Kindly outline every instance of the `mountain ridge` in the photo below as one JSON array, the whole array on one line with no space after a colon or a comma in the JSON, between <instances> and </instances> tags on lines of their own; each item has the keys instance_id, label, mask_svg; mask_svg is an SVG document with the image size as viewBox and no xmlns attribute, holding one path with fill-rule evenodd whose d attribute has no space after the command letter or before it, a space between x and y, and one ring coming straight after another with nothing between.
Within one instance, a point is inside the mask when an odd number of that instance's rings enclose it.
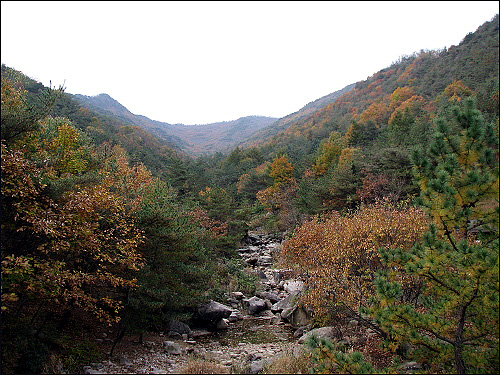
<instances>
[{"instance_id":1,"label":"mountain ridge","mask_svg":"<svg viewBox=\"0 0 500 375\"><path fill-rule=\"evenodd\" d=\"M186 153L195 155L212 154L218 151L228 151L241 141L255 132L277 121L277 118L255 115L242 117L235 120L198 125L171 124L151 119L146 116L134 114L115 99L107 94L103 93L95 96L89 96L78 94L73 95L83 106L87 106L98 112L115 116L132 125L141 127L159 138L175 143Z\"/></svg>"}]
</instances>

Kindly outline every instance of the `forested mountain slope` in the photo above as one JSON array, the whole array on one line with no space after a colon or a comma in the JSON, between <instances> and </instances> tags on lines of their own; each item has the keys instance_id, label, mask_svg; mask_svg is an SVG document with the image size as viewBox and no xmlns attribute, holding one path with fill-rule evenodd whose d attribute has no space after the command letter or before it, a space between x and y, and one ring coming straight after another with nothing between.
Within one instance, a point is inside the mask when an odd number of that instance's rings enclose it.
<instances>
[{"instance_id":1,"label":"forested mountain slope","mask_svg":"<svg viewBox=\"0 0 500 375\"><path fill-rule=\"evenodd\" d=\"M438 95L455 80L460 81L477 95L480 108L494 115L498 115L498 73L499 69L498 16L482 25L475 31L466 35L459 45L439 51L421 51L410 56L403 56L390 66L374 74L364 81L356 83L353 89L343 94L334 102L311 114L292 121L287 127L270 140L262 136L253 146L271 145L274 150L288 150L292 156L296 151L292 147L300 147L311 149L334 130L345 134L354 121L366 124L371 121L379 131L387 126L392 114L400 110L399 106L409 99L419 101L430 110ZM398 89L407 93L394 91ZM408 102L403 106L409 106Z\"/></svg>"},{"instance_id":2,"label":"forested mountain slope","mask_svg":"<svg viewBox=\"0 0 500 375\"><path fill-rule=\"evenodd\" d=\"M212 154L219 151L227 151L255 132L275 122L275 118L260 116L248 116L236 120L200 125L169 124L161 121L152 120L145 116L132 114L129 110L105 93L93 97L76 94L75 97L82 105L90 107L96 111L108 114L112 114L121 120L142 128L161 139L163 139L175 144L183 151L192 155Z\"/></svg>"},{"instance_id":3,"label":"forested mountain slope","mask_svg":"<svg viewBox=\"0 0 500 375\"><path fill-rule=\"evenodd\" d=\"M355 83L352 83L344 88L327 95L307 104L298 111L288 115L280 119L269 126L264 128L250 136L237 146L245 148L256 145L271 139L276 134L286 129L294 123L303 119L331 103L335 102L341 95L349 91L355 87Z\"/></svg>"}]
</instances>

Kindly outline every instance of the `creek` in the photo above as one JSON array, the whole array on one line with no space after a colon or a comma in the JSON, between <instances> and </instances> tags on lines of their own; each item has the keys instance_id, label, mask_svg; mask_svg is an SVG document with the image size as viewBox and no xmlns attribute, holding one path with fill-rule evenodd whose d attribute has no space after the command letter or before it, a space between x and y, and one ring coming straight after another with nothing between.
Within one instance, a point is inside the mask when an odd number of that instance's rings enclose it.
<instances>
[{"instance_id":1,"label":"creek","mask_svg":"<svg viewBox=\"0 0 500 375\"><path fill-rule=\"evenodd\" d=\"M193 330L191 337L173 338L161 333L148 333L143 336L143 343L137 343L137 337L125 337L117 347L113 357L98 363L93 363L85 367L85 373L93 374L114 373L149 373L153 374L178 373L186 370L186 366L196 360L218 364L222 370L226 369L228 373L257 373L262 371L265 366L284 353L296 353L299 349L292 325L280 318L280 312L271 312L271 302L267 300L267 307L260 311L249 314L248 297L240 296L229 300L228 306L238 313L237 318L226 320L226 328L213 331L201 329ZM281 249L281 241L275 238L251 233L247 239L247 246L237 250L248 267L246 271L258 274L260 285L260 296L265 297L261 292L271 294L281 300L290 294L283 289L280 271L272 268L276 256ZM174 349L166 350L165 343L169 343Z\"/></svg>"}]
</instances>

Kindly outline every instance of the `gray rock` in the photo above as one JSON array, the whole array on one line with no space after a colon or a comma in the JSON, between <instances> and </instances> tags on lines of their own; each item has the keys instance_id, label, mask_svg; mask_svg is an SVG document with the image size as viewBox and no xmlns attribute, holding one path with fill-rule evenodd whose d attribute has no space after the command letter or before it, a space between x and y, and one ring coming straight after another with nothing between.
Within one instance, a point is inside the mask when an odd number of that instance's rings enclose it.
<instances>
[{"instance_id":1,"label":"gray rock","mask_svg":"<svg viewBox=\"0 0 500 375\"><path fill-rule=\"evenodd\" d=\"M298 291L289 295L285 298L272 305L271 310L273 312L280 312L287 308L293 307L297 302L299 295Z\"/></svg>"},{"instance_id":2,"label":"gray rock","mask_svg":"<svg viewBox=\"0 0 500 375\"><path fill-rule=\"evenodd\" d=\"M249 372L247 373L252 374L257 374L263 370L265 363L265 361L263 360L257 360L259 361L254 361L250 363Z\"/></svg>"},{"instance_id":3,"label":"gray rock","mask_svg":"<svg viewBox=\"0 0 500 375\"><path fill-rule=\"evenodd\" d=\"M226 319L230 322L234 322L240 320L244 319L243 318L242 314L237 310L233 310L233 311L229 317Z\"/></svg>"},{"instance_id":4,"label":"gray rock","mask_svg":"<svg viewBox=\"0 0 500 375\"><path fill-rule=\"evenodd\" d=\"M170 331L167 333L168 337L175 339L182 339L182 334L181 334L178 332L174 331Z\"/></svg>"},{"instance_id":5,"label":"gray rock","mask_svg":"<svg viewBox=\"0 0 500 375\"><path fill-rule=\"evenodd\" d=\"M304 306L300 305L294 305L293 307L285 309L281 312L282 319L288 322L295 328L308 325L312 322L312 315L310 311Z\"/></svg>"},{"instance_id":6,"label":"gray rock","mask_svg":"<svg viewBox=\"0 0 500 375\"><path fill-rule=\"evenodd\" d=\"M241 300L245 297L243 293L241 292L231 292L231 296L235 299L237 300Z\"/></svg>"},{"instance_id":7,"label":"gray rock","mask_svg":"<svg viewBox=\"0 0 500 375\"><path fill-rule=\"evenodd\" d=\"M229 328L228 319L221 319L221 320L217 322L216 327L217 330L224 330Z\"/></svg>"},{"instance_id":8,"label":"gray rock","mask_svg":"<svg viewBox=\"0 0 500 375\"><path fill-rule=\"evenodd\" d=\"M271 265L273 260L271 256L267 256L263 255L258 258L257 265L265 266L266 265Z\"/></svg>"},{"instance_id":9,"label":"gray rock","mask_svg":"<svg viewBox=\"0 0 500 375\"><path fill-rule=\"evenodd\" d=\"M312 326L311 324L308 325L299 327L293 334L294 338L299 338L304 335L307 331L311 330Z\"/></svg>"},{"instance_id":10,"label":"gray rock","mask_svg":"<svg viewBox=\"0 0 500 375\"><path fill-rule=\"evenodd\" d=\"M412 370L421 369L421 365L418 363L414 361L409 361L411 362L406 362L401 365L401 368L405 370Z\"/></svg>"},{"instance_id":11,"label":"gray rock","mask_svg":"<svg viewBox=\"0 0 500 375\"><path fill-rule=\"evenodd\" d=\"M258 277L263 280L267 280L267 276L266 275L262 270L258 269L257 272L256 271Z\"/></svg>"},{"instance_id":12,"label":"gray rock","mask_svg":"<svg viewBox=\"0 0 500 375\"><path fill-rule=\"evenodd\" d=\"M84 372L86 374L104 374L106 373L101 371L88 368L89 369L85 369Z\"/></svg>"},{"instance_id":13,"label":"gray rock","mask_svg":"<svg viewBox=\"0 0 500 375\"><path fill-rule=\"evenodd\" d=\"M263 299L267 299L273 304L274 304L280 301L281 299L275 292L263 291L258 294L259 297Z\"/></svg>"},{"instance_id":14,"label":"gray rock","mask_svg":"<svg viewBox=\"0 0 500 375\"><path fill-rule=\"evenodd\" d=\"M119 358L119 364L123 366L129 366L133 364L128 360L128 358L122 356L122 357Z\"/></svg>"},{"instance_id":15,"label":"gray rock","mask_svg":"<svg viewBox=\"0 0 500 375\"><path fill-rule=\"evenodd\" d=\"M165 350L165 352L170 353L168 354L178 355L182 354L182 350L180 346L176 343L172 341L164 341L163 344L163 346Z\"/></svg>"},{"instance_id":16,"label":"gray rock","mask_svg":"<svg viewBox=\"0 0 500 375\"><path fill-rule=\"evenodd\" d=\"M192 336L192 331L190 327L186 324L180 321L176 320L171 320L169 323L167 330L170 331L176 332L182 335L187 334L188 336Z\"/></svg>"},{"instance_id":17,"label":"gray rock","mask_svg":"<svg viewBox=\"0 0 500 375\"><path fill-rule=\"evenodd\" d=\"M284 282L283 287L284 290L291 294L294 293L300 292L304 290L305 286L304 282L299 280L288 280Z\"/></svg>"},{"instance_id":18,"label":"gray rock","mask_svg":"<svg viewBox=\"0 0 500 375\"><path fill-rule=\"evenodd\" d=\"M255 296L252 297L252 298L245 300L244 301L247 306L248 310L248 313L252 315L259 313L261 311L265 310L267 306L266 305L265 300L262 299Z\"/></svg>"},{"instance_id":19,"label":"gray rock","mask_svg":"<svg viewBox=\"0 0 500 375\"><path fill-rule=\"evenodd\" d=\"M198 313L201 319L212 325L216 325L221 319L228 318L231 314L233 310L229 307L222 304L214 301L210 301L209 303L201 307L198 311Z\"/></svg>"},{"instance_id":20,"label":"gray rock","mask_svg":"<svg viewBox=\"0 0 500 375\"><path fill-rule=\"evenodd\" d=\"M318 338L323 338L331 340L338 340L342 339L342 333L338 327L329 326L327 327L323 327L314 329L306 333L301 337L299 338L298 343L304 343L313 335L317 337Z\"/></svg>"}]
</instances>

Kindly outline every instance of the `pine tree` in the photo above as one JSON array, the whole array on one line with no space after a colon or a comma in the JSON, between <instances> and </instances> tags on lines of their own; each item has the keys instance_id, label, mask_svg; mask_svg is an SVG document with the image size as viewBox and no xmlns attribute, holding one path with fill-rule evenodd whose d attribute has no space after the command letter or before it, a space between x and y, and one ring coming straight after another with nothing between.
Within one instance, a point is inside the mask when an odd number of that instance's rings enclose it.
<instances>
[{"instance_id":1,"label":"pine tree","mask_svg":"<svg viewBox=\"0 0 500 375\"><path fill-rule=\"evenodd\" d=\"M415 244L409 253L398 249L380 249L381 257L391 271L380 273L377 282L378 299L369 310L394 341L393 345L401 347L409 344L413 355L431 365L431 371L436 369L460 373L498 371L498 320L499 316L498 277L498 245L498 188L499 184L498 163L498 142L493 125L485 122L472 99L451 102L448 109L444 110L435 123L436 131L427 153L415 150L412 155L413 168L421 188L420 202L434 220L422 241ZM416 298L409 299L398 281L402 276L416 278L418 287L413 291Z\"/></svg>"}]
</instances>

